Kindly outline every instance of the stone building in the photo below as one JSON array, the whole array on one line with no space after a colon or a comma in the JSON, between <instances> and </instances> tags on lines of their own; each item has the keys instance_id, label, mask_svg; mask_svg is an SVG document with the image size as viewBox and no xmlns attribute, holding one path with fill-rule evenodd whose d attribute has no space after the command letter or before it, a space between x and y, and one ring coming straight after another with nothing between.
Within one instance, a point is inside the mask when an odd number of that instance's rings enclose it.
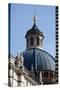
<instances>
[{"instance_id":1,"label":"stone building","mask_svg":"<svg viewBox=\"0 0 60 90\"><path fill-rule=\"evenodd\" d=\"M39 30L36 24L36 16L34 16L33 19L34 22L32 27L31 29L27 31L25 38L26 38L26 50L19 54L18 53L16 57L14 57L10 56L9 61L9 65L7 66L9 66L8 75L9 81L8 79L9 85L10 86L30 86L34 85L47 84L54 84L55 82L55 62L53 57L47 52L43 50L43 41L44 37L43 33Z\"/></svg>"},{"instance_id":2,"label":"stone building","mask_svg":"<svg viewBox=\"0 0 60 90\"><path fill-rule=\"evenodd\" d=\"M22 67L22 62L20 63L19 61L23 60L21 55L20 54L21 58L16 57L16 58L12 56L10 57L8 65L8 70L9 68L8 73L8 85L12 87L14 87L19 86L17 87L22 86L26 86L37 85L37 81L36 83L31 77L32 73L31 75L31 71L30 73L23 65ZM20 66L19 67L19 65L20 65Z\"/></svg>"}]
</instances>

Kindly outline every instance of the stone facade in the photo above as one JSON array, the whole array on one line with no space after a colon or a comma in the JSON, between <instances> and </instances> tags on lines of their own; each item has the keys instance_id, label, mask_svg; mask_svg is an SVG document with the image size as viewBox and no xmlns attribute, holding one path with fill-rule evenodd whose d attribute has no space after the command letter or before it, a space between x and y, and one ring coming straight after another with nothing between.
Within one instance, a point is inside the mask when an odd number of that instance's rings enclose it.
<instances>
[{"instance_id":1,"label":"stone facade","mask_svg":"<svg viewBox=\"0 0 60 90\"><path fill-rule=\"evenodd\" d=\"M15 63L16 59L13 57L12 56L9 60L8 67L8 85L12 87L14 87L19 86L17 87L24 86L28 86L37 85L37 83L33 80L32 80L28 71L25 67L24 69L24 65L23 67L16 66Z\"/></svg>"}]
</instances>

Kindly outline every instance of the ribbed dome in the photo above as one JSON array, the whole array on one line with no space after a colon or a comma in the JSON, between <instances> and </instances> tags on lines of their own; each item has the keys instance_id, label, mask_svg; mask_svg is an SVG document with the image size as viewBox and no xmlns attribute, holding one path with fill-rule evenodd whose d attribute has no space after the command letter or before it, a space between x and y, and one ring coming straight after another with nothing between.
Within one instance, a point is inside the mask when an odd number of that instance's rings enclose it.
<instances>
[{"instance_id":1,"label":"ribbed dome","mask_svg":"<svg viewBox=\"0 0 60 90\"><path fill-rule=\"evenodd\" d=\"M34 70L39 71L43 71L41 70L45 71L45 70L49 71L47 70L51 71L55 71L55 65L54 58L49 54L43 50L35 48L33 48L28 50L27 50L22 53L22 54L24 58L24 65L27 69L31 71L31 66L33 65Z\"/></svg>"},{"instance_id":2,"label":"ribbed dome","mask_svg":"<svg viewBox=\"0 0 60 90\"><path fill-rule=\"evenodd\" d=\"M26 37L28 36L26 35L32 34L36 34L40 35L44 37L43 34L38 28L35 23L34 23L31 29L27 31L25 38Z\"/></svg>"}]
</instances>

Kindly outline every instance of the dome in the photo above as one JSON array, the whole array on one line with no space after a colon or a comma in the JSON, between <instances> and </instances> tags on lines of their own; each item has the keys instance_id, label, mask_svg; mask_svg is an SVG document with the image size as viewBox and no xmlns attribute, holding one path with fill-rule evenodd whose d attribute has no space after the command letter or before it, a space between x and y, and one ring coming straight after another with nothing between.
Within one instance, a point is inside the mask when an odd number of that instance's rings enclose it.
<instances>
[{"instance_id":1,"label":"dome","mask_svg":"<svg viewBox=\"0 0 60 90\"><path fill-rule=\"evenodd\" d=\"M55 71L55 63L54 59L50 54L43 50L35 48L32 48L27 50L23 52L22 53L22 54L24 58L24 65L27 69L31 71L31 66L33 65L34 70L37 71Z\"/></svg>"},{"instance_id":2,"label":"dome","mask_svg":"<svg viewBox=\"0 0 60 90\"><path fill-rule=\"evenodd\" d=\"M27 31L25 38L26 37L30 34L36 34L40 35L44 37L43 34L38 28L35 23L34 23L31 29Z\"/></svg>"}]
</instances>

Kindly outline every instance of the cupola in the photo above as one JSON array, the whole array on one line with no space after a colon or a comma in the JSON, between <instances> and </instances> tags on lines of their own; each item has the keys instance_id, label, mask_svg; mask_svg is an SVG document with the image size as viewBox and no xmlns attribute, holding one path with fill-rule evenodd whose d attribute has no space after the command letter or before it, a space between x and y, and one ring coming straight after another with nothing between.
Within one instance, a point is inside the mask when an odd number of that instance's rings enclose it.
<instances>
[{"instance_id":1,"label":"cupola","mask_svg":"<svg viewBox=\"0 0 60 90\"><path fill-rule=\"evenodd\" d=\"M33 20L33 24L32 28L28 30L25 37L26 39L26 49L35 48L37 48L42 49L43 45L43 38L44 38L43 34L38 28L36 24L37 19L35 15L34 14Z\"/></svg>"}]
</instances>

